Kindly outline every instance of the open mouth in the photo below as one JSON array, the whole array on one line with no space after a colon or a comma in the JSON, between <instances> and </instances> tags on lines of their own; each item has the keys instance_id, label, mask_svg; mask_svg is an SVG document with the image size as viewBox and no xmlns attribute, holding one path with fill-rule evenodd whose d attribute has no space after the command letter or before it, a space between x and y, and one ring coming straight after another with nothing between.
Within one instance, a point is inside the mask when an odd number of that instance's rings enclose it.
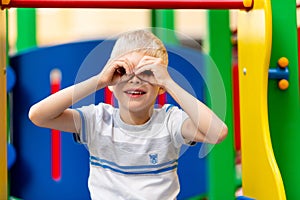
<instances>
[{"instance_id":1,"label":"open mouth","mask_svg":"<svg viewBox=\"0 0 300 200\"><path fill-rule=\"evenodd\" d=\"M141 95L146 94L146 92L141 90L128 90L124 92L127 94L132 95L134 96L137 95Z\"/></svg>"}]
</instances>

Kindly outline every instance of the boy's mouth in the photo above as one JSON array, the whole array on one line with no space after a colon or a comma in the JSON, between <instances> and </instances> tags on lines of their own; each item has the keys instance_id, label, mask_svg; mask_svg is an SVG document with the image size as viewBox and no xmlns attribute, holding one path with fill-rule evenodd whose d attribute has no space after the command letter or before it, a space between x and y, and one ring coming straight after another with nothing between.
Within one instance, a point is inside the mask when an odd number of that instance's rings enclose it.
<instances>
[{"instance_id":1,"label":"boy's mouth","mask_svg":"<svg viewBox=\"0 0 300 200\"><path fill-rule=\"evenodd\" d=\"M125 91L126 94L133 95L134 96L146 94L146 92L142 90L136 89L138 90L129 90Z\"/></svg>"}]
</instances>

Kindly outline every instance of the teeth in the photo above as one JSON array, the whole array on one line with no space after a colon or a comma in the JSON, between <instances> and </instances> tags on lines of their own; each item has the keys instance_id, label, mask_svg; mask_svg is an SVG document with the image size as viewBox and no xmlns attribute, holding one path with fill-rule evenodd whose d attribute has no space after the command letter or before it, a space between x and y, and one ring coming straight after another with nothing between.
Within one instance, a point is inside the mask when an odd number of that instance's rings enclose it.
<instances>
[{"instance_id":1,"label":"teeth","mask_svg":"<svg viewBox=\"0 0 300 200\"><path fill-rule=\"evenodd\" d=\"M127 91L126 93L134 95L141 95L145 92L137 91Z\"/></svg>"}]
</instances>

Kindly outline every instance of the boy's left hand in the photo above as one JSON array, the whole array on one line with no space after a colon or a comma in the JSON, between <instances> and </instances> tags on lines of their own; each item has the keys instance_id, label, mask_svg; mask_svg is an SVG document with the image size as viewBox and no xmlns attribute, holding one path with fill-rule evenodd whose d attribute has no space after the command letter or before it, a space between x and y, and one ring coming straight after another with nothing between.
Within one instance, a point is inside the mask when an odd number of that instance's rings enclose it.
<instances>
[{"instance_id":1,"label":"boy's left hand","mask_svg":"<svg viewBox=\"0 0 300 200\"><path fill-rule=\"evenodd\" d=\"M167 70L167 66L163 64L163 63L162 59L150 56L144 56L136 67L135 66L134 72L139 78L152 84L157 85L161 87L162 87L166 84L164 84L167 79L171 78Z\"/></svg>"}]
</instances>

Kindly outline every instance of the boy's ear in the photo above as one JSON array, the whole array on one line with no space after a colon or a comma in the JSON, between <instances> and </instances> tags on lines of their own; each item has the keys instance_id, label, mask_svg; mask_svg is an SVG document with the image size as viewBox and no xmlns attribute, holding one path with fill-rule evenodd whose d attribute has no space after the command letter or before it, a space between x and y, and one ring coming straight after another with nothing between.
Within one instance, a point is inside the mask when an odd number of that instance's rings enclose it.
<instances>
[{"instance_id":1,"label":"boy's ear","mask_svg":"<svg viewBox=\"0 0 300 200\"><path fill-rule=\"evenodd\" d=\"M158 95L164 94L166 92L165 89L164 89L160 87L159 90Z\"/></svg>"}]
</instances>

